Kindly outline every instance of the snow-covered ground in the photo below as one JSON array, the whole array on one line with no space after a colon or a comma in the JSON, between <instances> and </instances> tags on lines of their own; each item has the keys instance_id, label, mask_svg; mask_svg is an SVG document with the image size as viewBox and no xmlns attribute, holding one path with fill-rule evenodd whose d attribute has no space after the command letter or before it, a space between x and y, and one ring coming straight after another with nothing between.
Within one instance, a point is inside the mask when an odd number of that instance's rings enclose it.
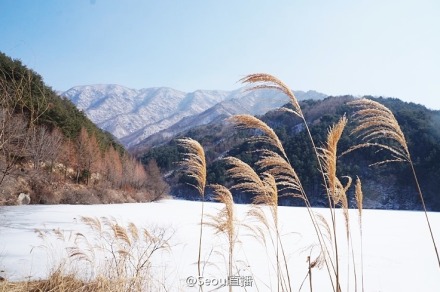
<instances>
[{"instance_id":1,"label":"snow-covered ground","mask_svg":"<svg viewBox=\"0 0 440 292\"><path fill-rule=\"evenodd\" d=\"M67 234L73 231L87 232L87 228L79 220L81 216L112 217L122 224L133 222L138 226L149 228L156 226L165 228L174 234L171 239L172 252L153 258L153 265L162 269L160 281L163 281L170 291L196 291L198 287L190 288L187 283L189 277L197 277L197 259L201 204L197 202L174 200L165 200L160 202L139 204L91 205L63 205L45 206L41 205L0 207L0 275L11 280L25 279L30 276L36 278L45 277L58 256L62 257L63 253L55 238L43 241L35 234L34 229L47 230L59 229ZM364 210L363 219L364 282L366 291L440 291L440 271L431 242L423 213L417 212ZM310 247L318 243L306 209L294 207L279 207L279 214L282 239L288 263L293 292L299 290L308 270L307 257L310 253ZM268 248L262 246L244 227L240 227L234 257L234 271L238 277L250 276L247 281L246 291L267 291L276 290L276 268L274 268L274 250L268 241ZM206 291L219 287L217 283L225 279L228 254L226 241L222 235L215 235L211 227L205 226L204 230L202 259L206 262L203 279L205 286L212 281ZM353 259L347 250L345 229L342 215L338 213L337 227L340 256L341 284L342 291L355 291L355 279L353 273ZM361 292L361 284L360 246L357 210L350 210L351 230L357 274L357 289ZM313 290L318 291L331 291L331 285L326 268L312 270ZM430 213L431 224L438 243L440 241L440 213ZM237 219L252 224L246 217L250 205L236 205ZM223 205L208 202L205 206L205 214L215 215ZM329 219L329 211L325 209L314 210ZM310 291L308 278L300 291ZM312 256L318 249L313 248ZM236 287L240 291L245 289Z\"/></svg>"}]
</instances>

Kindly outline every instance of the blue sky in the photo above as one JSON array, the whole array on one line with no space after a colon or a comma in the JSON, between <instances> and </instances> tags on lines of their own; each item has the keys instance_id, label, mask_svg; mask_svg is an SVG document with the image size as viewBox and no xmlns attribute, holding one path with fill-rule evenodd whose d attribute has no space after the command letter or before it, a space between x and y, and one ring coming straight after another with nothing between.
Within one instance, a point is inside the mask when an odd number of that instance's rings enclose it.
<instances>
[{"instance_id":1,"label":"blue sky","mask_svg":"<svg viewBox=\"0 0 440 292\"><path fill-rule=\"evenodd\" d=\"M166 86L185 91L201 89L235 89L241 86L237 81L249 73L264 72L277 76L294 89L305 90L311 89L333 95L348 94L361 95L366 94L396 97L440 110L440 0L330 0L292 0L288 1L248 0L159 0L43 0L0 0L0 50L12 57L19 59L42 75L45 81L56 90L66 90L76 85L113 83L135 88Z\"/></svg>"}]
</instances>

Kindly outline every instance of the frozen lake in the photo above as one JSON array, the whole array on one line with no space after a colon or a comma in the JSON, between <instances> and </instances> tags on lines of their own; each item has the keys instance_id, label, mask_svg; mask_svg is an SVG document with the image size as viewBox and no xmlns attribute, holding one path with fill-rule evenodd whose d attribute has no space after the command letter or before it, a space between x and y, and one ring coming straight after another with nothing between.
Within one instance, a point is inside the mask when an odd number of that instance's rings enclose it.
<instances>
[{"instance_id":1,"label":"frozen lake","mask_svg":"<svg viewBox=\"0 0 440 292\"><path fill-rule=\"evenodd\" d=\"M63 245L53 237L43 240L38 237L35 228L44 231L59 230L66 235L79 231L86 233L91 231L80 221L81 216L104 217L113 217L122 225L132 222L138 226L150 229L157 227L163 228L172 235L170 242L172 251L152 259L153 263L159 272L158 276L171 291L183 291L190 290L186 282L189 277L197 277L198 240L200 223L200 203L176 200L165 200L160 202L136 204L92 205L49 205L10 206L0 207L0 275L10 280L20 280L30 278L44 278L49 272L54 263L66 256ZM440 291L440 271L422 212L363 210L363 238L365 291ZM299 291L308 270L307 257L310 253L309 247L317 243L316 236L306 209L295 207L279 207L279 220L282 239L286 254L293 291ZM276 289L276 270L274 266L273 247L264 248L254 237L250 236L246 228L240 227L234 255L234 273L252 277L252 286L247 287L247 291L267 291ZM204 279L224 279L227 274L227 243L221 235L215 235L211 227L205 226L204 230L202 258L205 262ZM355 291L354 273L348 274L348 262L352 271L352 262L351 251L347 250L345 229L342 215L338 213L337 224L342 279L341 286L343 291ZM350 210L351 231L356 263L358 292L360 290L360 242L357 210ZM314 291L331 291L331 285L326 269L312 269ZM429 213L436 241L440 243L440 213ZM253 224L245 217L250 205L236 205L237 220ZM205 214L216 214L222 205L214 203L206 203ZM329 211L325 209L314 210L329 219ZM311 291L306 280L301 291Z\"/></svg>"}]
</instances>

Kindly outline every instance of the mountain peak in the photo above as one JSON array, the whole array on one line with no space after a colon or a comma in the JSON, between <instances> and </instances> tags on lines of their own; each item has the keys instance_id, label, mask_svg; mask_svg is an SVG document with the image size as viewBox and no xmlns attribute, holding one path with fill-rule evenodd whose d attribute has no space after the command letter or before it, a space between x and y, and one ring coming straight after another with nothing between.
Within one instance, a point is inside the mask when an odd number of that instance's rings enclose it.
<instances>
[{"instance_id":1,"label":"mountain peak","mask_svg":"<svg viewBox=\"0 0 440 292\"><path fill-rule=\"evenodd\" d=\"M249 91L242 87L234 91L212 90L198 90L188 93L167 87L161 87L145 88L137 90L114 84L98 84L90 85L76 86L61 94L73 102L79 109L84 111L90 119L103 129L110 132L126 146L133 146L154 134L173 128L170 135L192 126L209 123L221 115L244 114L263 114L268 111L279 107L288 102L288 98L278 91L268 90ZM296 91L298 99L322 99L327 95L314 91ZM216 107L223 107L223 110L216 109Z\"/></svg>"}]
</instances>

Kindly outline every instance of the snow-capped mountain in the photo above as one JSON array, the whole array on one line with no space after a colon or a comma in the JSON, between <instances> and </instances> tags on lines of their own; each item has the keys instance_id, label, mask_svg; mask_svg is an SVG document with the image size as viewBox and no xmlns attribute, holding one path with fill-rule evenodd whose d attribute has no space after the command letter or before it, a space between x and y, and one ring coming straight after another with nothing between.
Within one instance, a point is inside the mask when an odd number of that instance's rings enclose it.
<instances>
[{"instance_id":1,"label":"snow-capped mountain","mask_svg":"<svg viewBox=\"0 0 440 292\"><path fill-rule=\"evenodd\" d=\"M75 87L61 94L68 98L81 110L83 110L92 121L102 128L108 131L119 139L124 137L143 127L149 127L146 134L156 132L164 128L186 116L198 113L206 109L222 100L227 95L219 91L207 92L196 92L189 94L169 88L152 88L136 90L117 85L91 85Z\"/></svg>"},{"instance_id":2,"label":"snow-capped mountain","mask_svg":"<svg viewBox=\"0 0 440 292\"><path fill-rule=\"evenodd\" d=\"M140 141L136 144L142 148L148 147L165 142L180 133L195 127L208 124L212 122L219 122L233 115L240 114L262 115L269 111L281 107L289 101L286 96L277 91L269 90L247 91L243 89L235 93L235 97L218 103L210 108L196 115L186 117L169 127L156 133L151 135ZM302 91L296 91L295 93L298 99L302 100L309 99L324 99L326 95L313 91L304 92ZM123 142L132 140L130 135L122 139Z\"/></svg>"},{"instance_id":3,"label":"snow-capped mountain","mask_svg":"<svg viewBox=\"0 0 440 292\"><path fill-rule=\"evenodd\" d=\"M127 147L133 146L153 135L160 132L163 137L171 136L195 126L206 124L214 120L230 116L234 114L246 113L256 115L263 114L268 111L279 107L288 102L288 98L281 93L271 90L248 91L244 88L232 91L208 90L200 90L188 93L164 87L141 89L137 90L118 85L89 85L74 87L61 94L68 98L96 124L103 129L111 133ZM319 99L327 96L314 91L303 92L299 91L295 93L299 99Z\"/></svg>"}]
</instances>

